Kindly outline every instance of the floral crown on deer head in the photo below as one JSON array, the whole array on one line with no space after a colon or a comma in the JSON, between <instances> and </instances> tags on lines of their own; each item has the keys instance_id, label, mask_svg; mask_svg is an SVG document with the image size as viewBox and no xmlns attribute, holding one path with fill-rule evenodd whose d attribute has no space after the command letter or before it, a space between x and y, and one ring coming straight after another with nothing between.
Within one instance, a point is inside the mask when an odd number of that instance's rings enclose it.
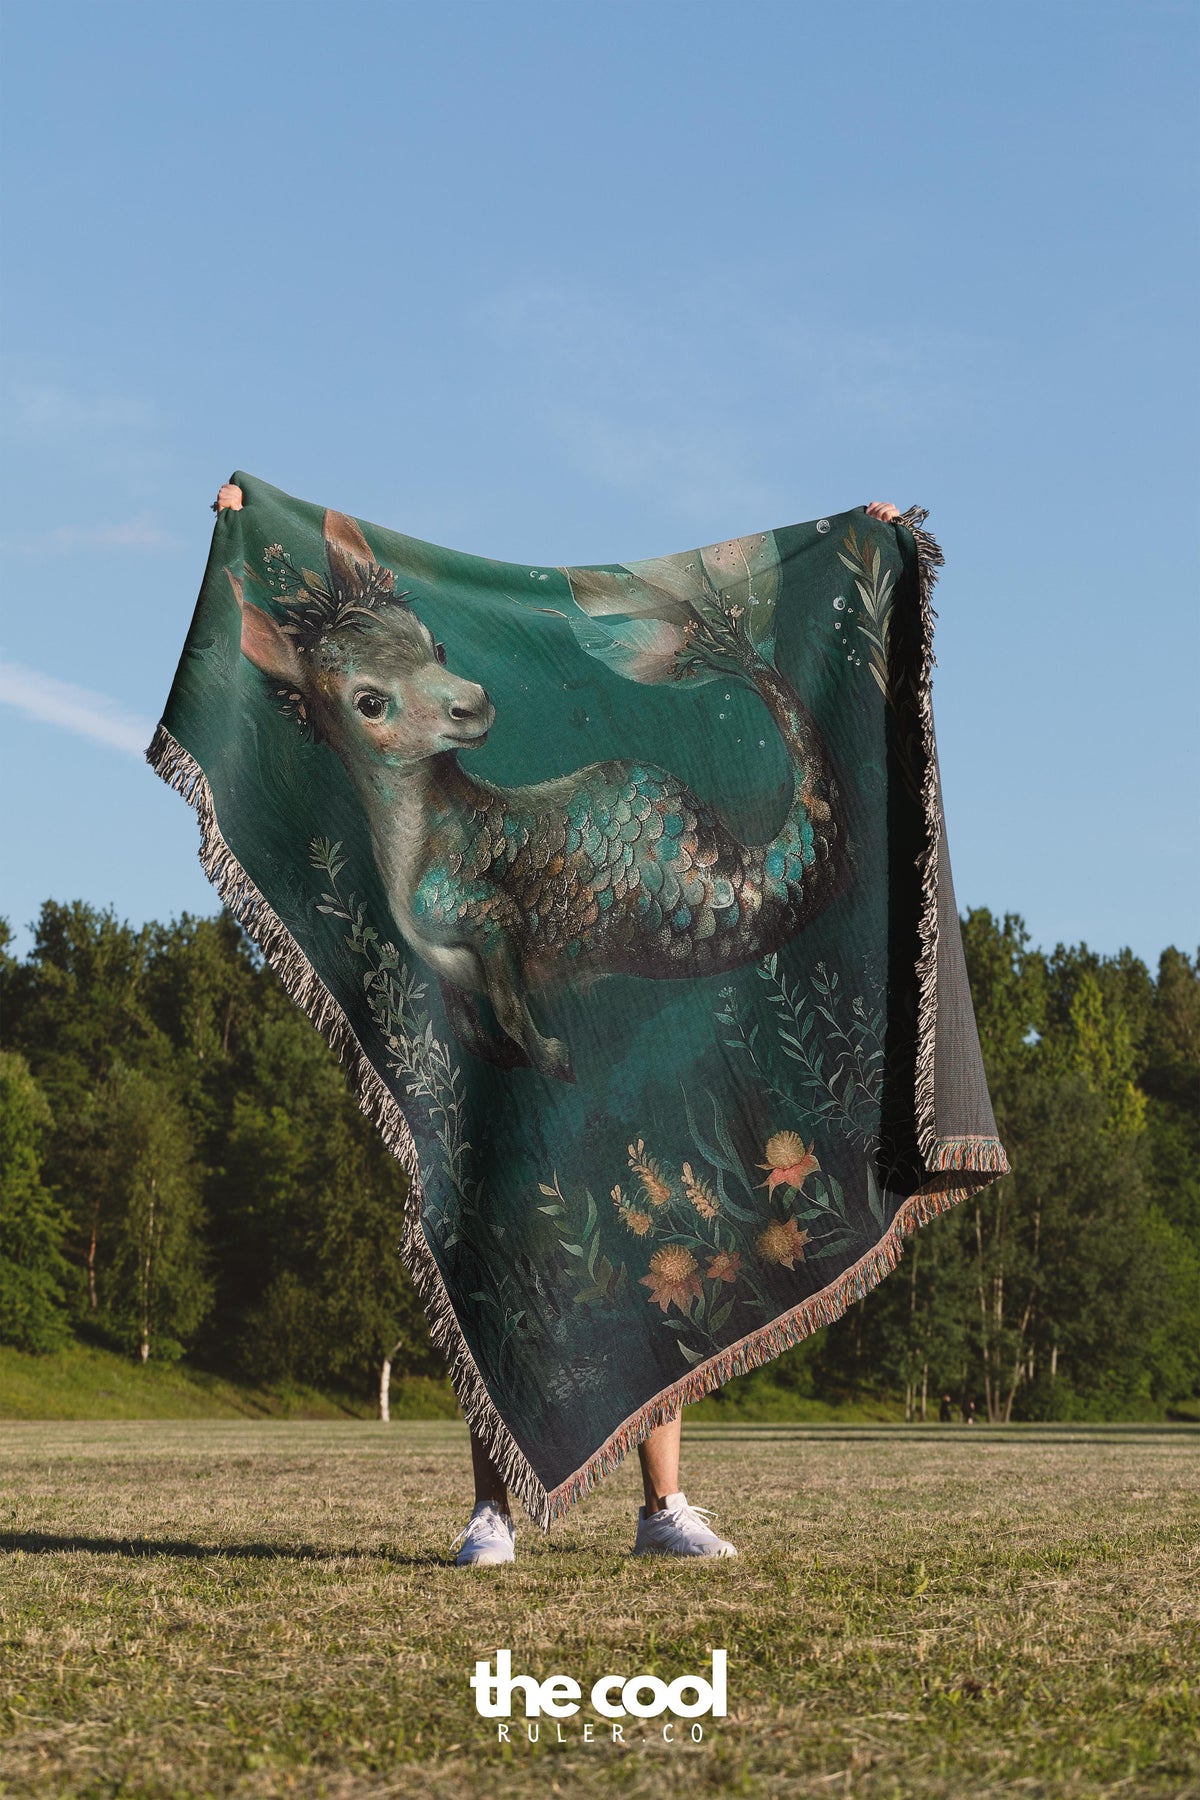
<instances>
[{"instance_id":1,"label":"floral crown on deer head","mask_svg":"<svg viewBox=\"0 0 1200 1800\"><path fill-rule=\"evenodd\" d=\"M383 606L401 604L408 598L408 591L396 593L394 572L377 562L356 522L345 515L327 511L324 522L327 574L297 567L281 544L268 545L263 554L267 585L274 597L284 605L288 615L282 626L304 653L311 654L323 640L342 630L360 630L375 619Z\"/></svg>"},{"instance_id":2,"label":"floral crown on deer head","mask_svg":"<svg viewBox=\"0 0 1200 1800\"><path fill-rule=\"evenodd\" d=\"M404 605L410 592L396 592L394 572L378 563L356 522L348 516L329 511L324 516L323 530L327 570L325 574L299 567L279 542L268 546L263 553L264 575L257 577L286 612L282 620L243 605L243 582L229 574L243 617L242 648L262 671L273 677L276 703L283 716L293 718L314 742L320 736L307 704L298 661L317 665L338 654L334 640L343 634L361 631L379 619L385 607Z\"/></svg>"}]
</instances>

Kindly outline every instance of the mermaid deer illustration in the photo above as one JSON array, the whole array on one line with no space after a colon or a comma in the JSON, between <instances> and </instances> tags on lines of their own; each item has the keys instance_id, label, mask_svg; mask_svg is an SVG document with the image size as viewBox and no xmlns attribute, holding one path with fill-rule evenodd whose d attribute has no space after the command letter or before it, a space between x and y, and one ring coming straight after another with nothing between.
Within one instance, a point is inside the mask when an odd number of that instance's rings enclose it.
<instances>
[{"instance_id":1,"label":"mermaid deer illustration","mask_svg":"<svg viewBox=\"0 0 1200 1800\"><path fill-rule=\"evenodd\" d=\"M792 769L792 794L785 820L768 843L745 844L676 775L640 759L603 761L534 785L506 789L472 777L459 763L460 753L484 744L496 714L486 689L449 668L446 655L349 516L325 513L326 574L296 570L279 545L266 552L285 619L247 601L237 580L242 651L275 686L279 702L338 755L361 799L392 913L409 946L437 973L452 1026L466 1048L502 1067L529 1065L546 1076L573 1080L568 1046L537 1029L529 996L564 978L579 986L616 974L662 979L725 973L777 949L808 925L851 879L850 857L830 758L811 715L771 660L780 567L772 533L615 571L566 570L575 610L566 620L584 649L630 679L650 683L738 679L759 693L784 741ZM479 1015L479 996L489 1000L501 1036Z\"/></svg>"}]
</instances>

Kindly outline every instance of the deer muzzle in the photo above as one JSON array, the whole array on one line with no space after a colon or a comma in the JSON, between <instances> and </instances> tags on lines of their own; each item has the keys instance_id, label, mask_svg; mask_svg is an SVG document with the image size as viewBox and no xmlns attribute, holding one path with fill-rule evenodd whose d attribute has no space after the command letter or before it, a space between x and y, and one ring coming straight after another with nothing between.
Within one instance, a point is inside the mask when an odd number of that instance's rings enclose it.
<instances>
[{"instance_id":1,"label":"deer muzzle","mask_svg":"<svg viewBox=\"0 0 1200 1800\"><path fill-rule=\"evenodd\" d=\"M446 707L451 728L447 734L466 744L481 742L486 737L495 719L495 709L485 689L477 684L464 683Z\"/></svg>"}]
</instances>

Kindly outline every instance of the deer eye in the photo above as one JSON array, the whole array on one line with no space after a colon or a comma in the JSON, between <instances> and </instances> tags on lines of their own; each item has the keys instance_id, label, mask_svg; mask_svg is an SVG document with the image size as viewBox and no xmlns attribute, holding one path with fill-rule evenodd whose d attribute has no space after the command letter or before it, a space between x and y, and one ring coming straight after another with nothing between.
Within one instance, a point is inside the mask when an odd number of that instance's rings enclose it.
<instances>
[{"instance_id":1,"label":"deer eye","mask_svg":"<svg viewBox=\"0 0 1200 1800\"><path fill-rule=\"evenodd\" d=\"M437 641L434 646L434 652L437 662L444 665L447 661L445 644Z\"/></svg>"},{"instance_id":2,"label":"deer eye","mask_svg":"<svg viewBox=\"0 0 1200 1800\"><path fill-rule=\"evenodd\" d=\"M376 693L370 692L364 692L355 698L354 705L363 717L372 721L376 721L382 718L386 710L386 703L383 697Z\"/></svg>"}]
</instances>

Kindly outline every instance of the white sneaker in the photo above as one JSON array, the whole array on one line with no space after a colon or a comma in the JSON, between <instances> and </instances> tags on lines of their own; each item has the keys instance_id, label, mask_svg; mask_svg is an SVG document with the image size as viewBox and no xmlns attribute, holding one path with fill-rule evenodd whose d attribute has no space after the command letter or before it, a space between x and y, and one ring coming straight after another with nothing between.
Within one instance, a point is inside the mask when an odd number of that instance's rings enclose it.
<instances>
[{"instance_id":1,"label":"white sneaker","mask_svg":"<svg viewBox=\"0 0 1200 1800\"><path fill-rule=\"evenodd\" d=\"M515 1562L515 1527L510 1515L489 1502L480 1502L475 1506L468 1524L452 1542L451 1548L461 1542L462 1546L456 1558L456 1566L490 1566Z\"/></svg>"},{"instance_id":2,"label":"white sneaker","mask_svg":"<svg viewBox=\"0 0 1200 1800\"><path fill-rule=\"evenodd\" d=\"M684 1493L666 1495L663 1508L648 1515L644 1506L639 1509L637 1532L633 1555L658 1554L685 1557L737 1557L738 1553L734 1545L711 1530L702 1515L715 1516L707 1509L690 1505Z\"/></svg>"}]
</instances>

